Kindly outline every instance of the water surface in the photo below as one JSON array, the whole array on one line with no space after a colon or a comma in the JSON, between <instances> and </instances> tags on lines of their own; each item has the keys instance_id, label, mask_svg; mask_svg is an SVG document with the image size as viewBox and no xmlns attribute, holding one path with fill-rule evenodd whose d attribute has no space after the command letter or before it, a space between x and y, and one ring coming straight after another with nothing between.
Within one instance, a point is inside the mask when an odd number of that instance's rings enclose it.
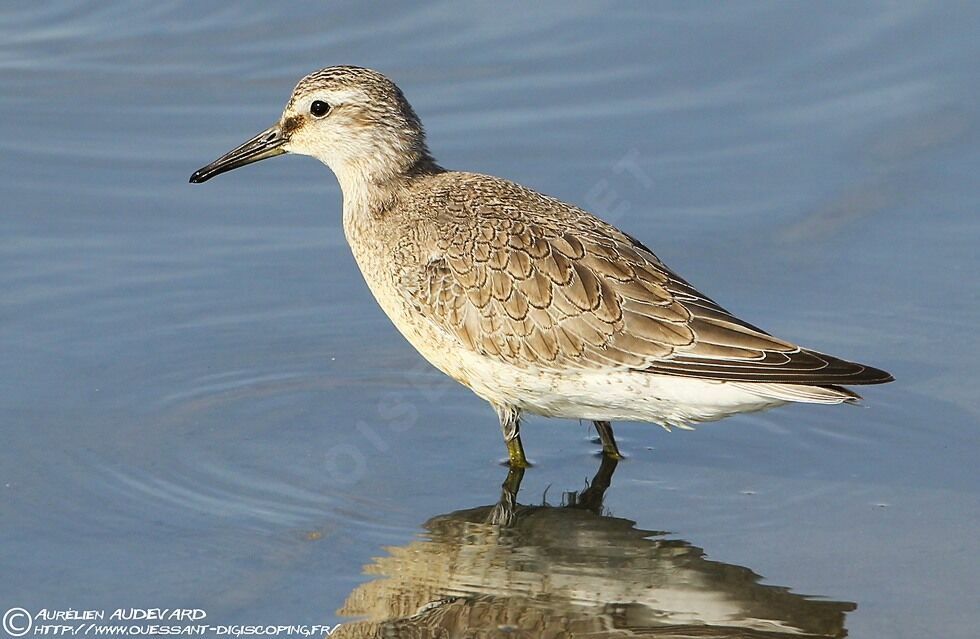
<instances>
[{"instance_id":1,"label":"water surface","mask_svg":"<svg viewBox=\"0 0 980 639\"><path fill-rule=\"evenodd\" d=\"M446 620L481 611L497 633L519 632L506 614L532 615L548 628L580 621L615 629L659 619L760 631L748 619L783 623L782 632L869 637L976 636L980 566L978 457L980 272L977 7L955 3L660 5L539 3L534 7L432 3L424 6L339 4L54 3L0 8L0 300L0 595L0 608L198 607L215 623L338 623L350 612L362 626L419 612L385 607L391 594ZM616 430L625 453L598 511L559 508L564 493L580 494L599 465L587 424L531 418L523 431L531 468L516 499L531 515L503 527L482 520L501 496L503 450L494 414L483 402L429 368L391 327L362 282L341 234L339 189L327 169L307 158L276 159L195 187L185 183L190 172L273 122L298 77L320 66L344 63L375 67L398 81L428 127L431 147L443 165L501 175L594 210L653 247L666 262L731 310L779 335L890 370L898 382L866 391L866 408L794 406L669 435L650 425L622 424ZM446 547L466 557L455 577L425 571L424 552L443 557ZM594 588L575 596L540 588L561 578ZM638 589L661 588L656 604ZM410 565L397 585L388 573Z\"/></svg>"}]
</instances>

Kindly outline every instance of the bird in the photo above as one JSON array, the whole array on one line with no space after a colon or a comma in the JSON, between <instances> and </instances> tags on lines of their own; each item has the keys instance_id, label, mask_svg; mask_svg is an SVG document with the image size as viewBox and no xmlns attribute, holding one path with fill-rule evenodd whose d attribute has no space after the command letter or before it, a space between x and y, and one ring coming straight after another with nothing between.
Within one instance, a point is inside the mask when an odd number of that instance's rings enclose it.
<instances>
[{"instance_id":1,"label":"bird","mask_svg":"<svg viewBox=\"0 0 980 639\"><path fill-rule=\"evenodd\" d=\"M221 173L285 153L312 156L328 166L340 182L344 234L368 288L397 329L426 360L491 404L497 413L511 468L530 466L519 435L523 414L593 421L605 456L623 458L611 428L614 421L651 422L669 430L795 402L834 404L858 402L861 396L844 386L889 383L894 377L885 371L818 352L774 336L732 314L664 264L646 244L586 210L502 178L442 168L429 151L422 122L400 88L382 73L357 66L330 66L301 78L276 123L192 174L190 183L202 183Z\"/></svg>"}]
</instances>

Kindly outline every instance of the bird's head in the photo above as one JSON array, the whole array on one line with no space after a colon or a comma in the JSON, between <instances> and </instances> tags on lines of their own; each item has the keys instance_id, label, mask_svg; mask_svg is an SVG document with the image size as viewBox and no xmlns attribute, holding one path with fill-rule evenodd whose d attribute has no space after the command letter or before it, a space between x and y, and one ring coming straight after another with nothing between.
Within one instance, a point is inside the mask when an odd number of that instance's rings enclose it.
<instances>
[{"instance_id":1,"label":"bird's head","mask_svg":"<svg viewBox=\"0 0 980 639\"><path fill-rule=\"evenodd\" d=\"M322 69L304 77L295 87L278 122L194 173L189 180L193 183L203 182L221 173L264 159L288 152L315 157L332 169L345 189L347 185L368 182L379 183L408 171L419 163L430 160L421 123L399 88L385 76L373 70L348 66L336 66Z\"/></svg>"}]
</instances>

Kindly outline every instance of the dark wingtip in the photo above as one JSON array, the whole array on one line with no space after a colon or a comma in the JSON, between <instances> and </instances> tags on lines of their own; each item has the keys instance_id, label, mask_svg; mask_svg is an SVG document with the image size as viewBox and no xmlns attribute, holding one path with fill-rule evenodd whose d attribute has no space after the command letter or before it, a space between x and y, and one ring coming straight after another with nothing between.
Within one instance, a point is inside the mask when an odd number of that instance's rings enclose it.
<instances>
[{"instance_id":1,"label":"dark wingtip","mask_svg":"<svg viewBox=\"0 0 980 639\"><path fill-rule=\"evenodd\" d=\"M191 175L189 179L189 183L196 184L205 182L209 177L204 170L197 170Z\"/></svg>"},{"instance_id":2,"label":"dark wingtip","mask_svg":"<svg viewBox=\"0 0 980 639\"><path fill-rule=\"evenodd\" d=\"M858 378L854 380L848 380L841 383L849 384L880 384L889 383L895 381L894 376L886 371L865 365L861 365L864 369L860 374Z\"/></svg>"}]
</instances>

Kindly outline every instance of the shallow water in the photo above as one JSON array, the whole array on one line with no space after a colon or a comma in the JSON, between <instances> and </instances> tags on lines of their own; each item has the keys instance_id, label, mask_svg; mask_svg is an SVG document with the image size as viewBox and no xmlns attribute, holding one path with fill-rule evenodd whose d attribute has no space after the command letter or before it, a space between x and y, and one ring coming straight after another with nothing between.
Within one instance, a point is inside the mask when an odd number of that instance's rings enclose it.
<instances>
[{"instance_id":1,"label":"shallow water","mask_svg":"<svg viewBox=\"0 0 980 639\"><path fill-rule=\"evenodd\" d=\"M710 623L721 637L745 628L869 637L976 637L980 567L978 454L980 323L978 76L980 8L955 3L662 5L404 6L238 3L228 8L194 3L50 3L0 7L0 301L0 608L202 607L212 623L328 624L361 619L345 633L375 632L374 622L426 608L406 633L466 618L511 636L539 636L541 627L599 630ZM376 67L398 81L428 126L431 147L444 165L506 176L596 211L652 246L666 262L733 311L783 337L890 370L898 382L866 390L865 408L794 406L669 435L650 425L621 424L616 432L629 458L616 469L601 510L563 509L599 467L586 424L530 418L523 436L533 462L516 501L533 507L502 528L481 523L501 495L503 449L492 410L423 362L388 323L362 282L340 231L340 192L328 170L308 158L277 159L195 187L185 183L190 172L271 123L301 74L338 62Z\"/></svg>"}]
</instances>

